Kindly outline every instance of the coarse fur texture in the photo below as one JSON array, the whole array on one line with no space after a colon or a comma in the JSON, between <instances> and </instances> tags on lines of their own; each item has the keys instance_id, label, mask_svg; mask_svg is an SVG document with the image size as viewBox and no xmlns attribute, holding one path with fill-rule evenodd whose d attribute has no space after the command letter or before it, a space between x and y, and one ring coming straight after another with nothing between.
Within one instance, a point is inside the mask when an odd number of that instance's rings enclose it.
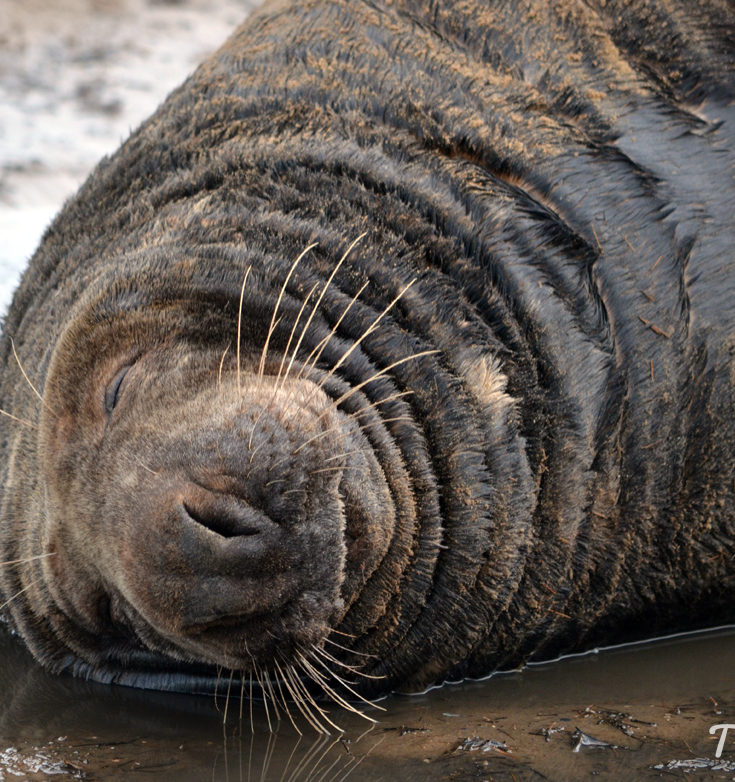
<instances>
[{"instance_id":1,"label":"coarse fur texture","mask_svg":"<svg viewBox=\"0 0 735 782\"><path fill-rule=\"evenodd\" d=\"M51 669L140 686L196 690L213 685L223 668L271 693L306 698L305 678L327 692L341 685L337 665L354 667L363 694L424 686L598 645L735 620L735 141L735 15L726 0L545 0L469 2L307 0L266 7L247 21L111 158L104 160L47 231L11 304L0 344L1 469L0 582L4 614L38 660Z\"/></svg>"}]
</instances>

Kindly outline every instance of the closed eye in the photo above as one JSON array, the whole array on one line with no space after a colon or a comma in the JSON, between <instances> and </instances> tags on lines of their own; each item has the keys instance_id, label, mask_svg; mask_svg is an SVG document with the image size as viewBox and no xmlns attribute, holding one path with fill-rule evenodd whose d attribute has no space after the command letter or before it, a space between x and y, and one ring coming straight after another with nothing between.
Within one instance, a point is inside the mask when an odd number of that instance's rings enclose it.
<instances>
[{"instance_id":1,"label":"closed eye","mask_svg":"<svg viewBox=\"0 0 735 782\"><path fill-rule=\"evenodd\" d=\"M132 365L127 365L119 370L105 389L105 395L104 400L105 412L108 417L111 415L121 396L123 389L123 382Z\"/></svg>"}]
</instances>

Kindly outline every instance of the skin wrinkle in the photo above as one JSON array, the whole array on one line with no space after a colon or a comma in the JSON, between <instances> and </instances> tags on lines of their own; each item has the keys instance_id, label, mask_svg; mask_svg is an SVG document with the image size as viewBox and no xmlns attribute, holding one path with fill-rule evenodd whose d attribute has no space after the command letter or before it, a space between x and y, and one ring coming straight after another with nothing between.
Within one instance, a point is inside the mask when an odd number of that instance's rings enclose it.
<instances>
[{"instance_id":1,"label":"skin wrinkle","mask_svg":"<svg viewBox=\"0 0 735 782\"><path fill-rule=\"evenodd\" d=\"M731 256L732 68L732 22L718 1L688 12L680 2L427 3L309 0L289 9L258 12L95 173L49 228L8 313L1 342L0 408L39 429L0 419L0 558L19 563L0 569L0 603L35 656L50 668L141 686L211 691L218 678L257 678L275 708L288 690L313 725L327 728L310 692L334 687L334 701L350 697L333 665L360 665L360 693L416 688L600 644L732 617L733 479ZM334 663L319 653L331 633L341 636ZM116 395L110 384L126 365L132 365Z\"/></svg>"}]
</instances>

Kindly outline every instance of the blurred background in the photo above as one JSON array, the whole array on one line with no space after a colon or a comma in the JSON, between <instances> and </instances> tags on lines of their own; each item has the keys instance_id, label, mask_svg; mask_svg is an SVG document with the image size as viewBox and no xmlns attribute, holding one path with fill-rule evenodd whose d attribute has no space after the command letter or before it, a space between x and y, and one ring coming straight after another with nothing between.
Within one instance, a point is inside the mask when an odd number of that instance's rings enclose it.
<instances>
[{"instance_id":1,"label":"blurred background","mask_svg":"<svg viewBox=\"0 0 735 782\"><path fill-rule=\"evenodd\" d=\"M0 0L0 316L4 314L23 268L38 244L43 231L65 200L72 195L101 157L112 152L201 61L222 42L261 0L218 0L217 4L202 0Z\"/></svg>"}]
</instances>

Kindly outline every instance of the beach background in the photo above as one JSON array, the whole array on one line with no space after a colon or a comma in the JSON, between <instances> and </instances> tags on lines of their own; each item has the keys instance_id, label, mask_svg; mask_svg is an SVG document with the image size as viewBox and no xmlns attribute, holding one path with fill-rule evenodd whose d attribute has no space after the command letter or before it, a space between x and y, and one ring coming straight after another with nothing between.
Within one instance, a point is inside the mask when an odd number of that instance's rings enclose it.
<instances>
[{"instance_id":1,"label":"beach background","mask_svg":"<svg viewBox=\"0 0 735 782\"><path fill-rule=\"evenodd\" d=\"M260 1L256 0L219 0L215 4L201 0L2 0L0 7L0 313L4 314L21 274L47 226L66 199L72 195L102 157L112 152L209 53L213 52Z\"/></svg>"}]
</instances>

